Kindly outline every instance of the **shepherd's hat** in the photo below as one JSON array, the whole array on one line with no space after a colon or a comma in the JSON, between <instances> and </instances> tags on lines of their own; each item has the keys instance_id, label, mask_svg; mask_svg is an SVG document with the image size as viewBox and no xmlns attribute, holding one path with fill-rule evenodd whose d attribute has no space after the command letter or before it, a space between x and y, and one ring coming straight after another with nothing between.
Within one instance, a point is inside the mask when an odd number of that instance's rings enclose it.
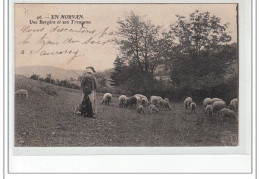
<instances>
[{"instance_id":1,"label":"shepherd's hat","mask_svg":"<svg viewBox=\"0 0 260 179\"><path fill-rule=\"evenodd\" d=\"M87 68L86 66L86 71L87 73L91 73L91 74L96 72L94 68L95 67L89 66Z\"/></svg>"}]
</instances>

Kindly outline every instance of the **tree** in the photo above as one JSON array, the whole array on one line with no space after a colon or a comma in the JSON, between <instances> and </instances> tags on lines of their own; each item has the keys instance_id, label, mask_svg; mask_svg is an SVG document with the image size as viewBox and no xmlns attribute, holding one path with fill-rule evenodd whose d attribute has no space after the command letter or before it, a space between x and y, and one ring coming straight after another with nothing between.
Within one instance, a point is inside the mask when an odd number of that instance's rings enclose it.
<instances>
[{"instance_id":1,"label":"tree","mask_svg":"<svg viewBox=\"0 0 260 179\"><path fill-rule=\"evenodd\" d=\"M217 46L231 41L231 37L227 33L226 31L228 27L228 23L222 25L219 20L222 20L214 15L212 17L209 12L200 12L197 10L190 14L188 18L183 16L177 15L178 18L177 23L170 26L171 30L170 32L174 34L178 41L182 49L181 49L183 53L192 53L197 61L200 57L200 52L203 51L213 50Z\"/></svg>"},{"instance_id":2,"label":"tree","mask_svg":"<svg viewBox=\"0 0 260 179\"><path fill-rule=\"evenodd\" d=\"M45 80L47 83L54 84L55 80L53 78L51 73L49 73L48 75L47 73Z\"/></svg>"},{"instance_id":3,"label":"tree","mask_svg":"<svg viewBox=\"0 0 260 179\"><path fill-rule=\"evenodd\" d=\"M121 58L125 63L130 64L130 63L136 65L139 69L141 73L153 73L156 68L160 63L162 55L158 45L160 42L159 33L162 27L153 25L150 21L146 21L139 16L135 15L132 11L130 15L126 16L124 20L118 20L119 28L117 34L117 38L115 41L119 47L120 53Z\"/></svg>"},{"instance_id":4,"label":"tree","mask_svg":"<svg viewBox=\"0 0 260 179\"><path fill-rule=\"evenodd\" d=\"M188 18L177 15L178 19L176 24L171 24L170 29L169 36L174 36L176 42L165 55L166 62L171 68L171 77L174 84L179 85L198 87L205 83L207 84L214 79L215 84L217 79L222 81L232 61L236 58L237 50L227 43L231 41L231 37L227 33L228 24L222 25L220 21L221 19L215 16L211 16L209 12L200 12L197 10L190 14Z\"/></svg>"},{"instance_id":5,"label":"tree","mask_svg":"<svg viewBox=\"0 0 260 179\"><path fill-rule=\"evenodd\" d=\"M126 73L126 71L125 71L127 67L126 66L123 60L118 56L117 56L114 62L114 67L115 65L114 72L111 73L110 78L111 78L110 83L113 86L118 86L124 84L124 83L126 79L125 75Z\"/></svg>"},{"instance_id":6,"label":"tree","mask_svg":"<svg viewBox=\"0 0 260 179\"><path fill-rule=\"evenodd\" d=\"M40 76L36 74L34 74L29 78L35 80L39 80L39 78Z\"/></svg>"}]
</instances>

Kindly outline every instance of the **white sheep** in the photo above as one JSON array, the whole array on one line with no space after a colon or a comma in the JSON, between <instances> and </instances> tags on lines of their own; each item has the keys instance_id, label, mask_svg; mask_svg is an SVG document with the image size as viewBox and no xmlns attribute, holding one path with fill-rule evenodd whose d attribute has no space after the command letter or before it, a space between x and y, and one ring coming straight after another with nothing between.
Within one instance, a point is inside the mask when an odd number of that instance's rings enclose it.
<instances>
[{"instance_id":1,"label":"white sheep","mask_svg":"<svg viewBox=\"0 0 260 179\"><path fill-rule=\"evenodd\" d=\"M222 109L227 107L226 102L225 102L221 100L222 101L216 101L212 104L213 110L213 112L216 113Z\"/></svg>"},{"instance_id":2,"label":"white sheep","mask_svg":"<svg viewBox=\"0 0 260 179\"><path fill-rule=\"evenodd\" d=\"M211 105L207 105L205 108L205 114L211 116L212 116L213 110L213 106Z\"/></svg>"},{"instance_id":3,"label":"white sheep","mask_svg":"<svg viewBox=\"0 0 260 179\"><path fill-rule=\"evenodd\" d=\"M211 105L212 103L212 99L210 98L205 98L203 102L203 106L206 107L207 105Z\"/></svg>"},{"instance_id":4,"label":"white sheep","mask_svg":"<svg viewBox=\"0 0 260 179\"><path fill-rule=\"evenodd\" d=\"M141 104L142 100L143 99L139 96L135 96L137 95L133 96L136 98L137 102L137 104Z\"/></svg>"},{"instance_id":5,"label":"white sheep","mask_svg":"<svg viewBox=\"0 0 260 179\"><path fill-rule=\"evenodd\" d=\"M191 113L194 113L195 114L196 107L196 103L192 102L190 105Z\"/></svg>"},{"instance_id":6,"label":"white sheep","mask_svg":"<svg viewBox=\"0 0 260 179\"><path fill-rule=\"evenodd\" d=\"M137 110L138 113L141 114L143 113L144 115L144 107L142 105L138 105Z\"/></svg>"},{"instance_id":7,"label":"white sheep","mask_svg":"<svg viewBox=\"0 0 260 179\"><path fill-rule=\"evenodd\" d=\"M190 106L192 102L193 101L191 97L187 97L184 102L185 109L189 109Z\"/></svg>"},{"instance_id":8,"label":"white sheep","mask_svg":"<svg viewBox=\"0 0 260 179\"><path fill-rule=\"evenodd\" d=\"M146 98L142 98L142 100L141 104L144 106L148 106L149 102L147 98L145 97Z\"/></svg>"},{"instance_id":9,"label":"white sheep","mask_svg":"<svg viewBox=\"0 0 260 179\"><path fill-rule=\"evenodd\" d=\"M28 100L28 91L24 89L20 89L16 91L15 94L15 95L19 95L20 97L24 97L25 96Z\"/></svg>"},{"instance_id":10,"label":"white sheep","mask_svg":"<svg viewBox=\"0 0 260 179\"><path fill-rule=\"evenodd\" d=\"M234 100L233 98L230 102L229 107L232 109L237 110L238 108L238 100L236 97Z\"/></svg>"},{"instance_id":11,"label":"white sheep","mask_svg":"<svg viewBox=\"0 0 260 179\"><path fill-rule=\"evenodd\" d=\"M148 110L151 114L154 110L157 114L159 111L154 104L150 104L148 107Z\"/></svg>"},{"instance_id":12,"label":"white sheep","mask_svg":"<svg viewBox=\"0 0 260 179\"><path fill-rule=\"evenodd\" d=\"M142 98L146 98L146 96L139 94L135 94L134 97L138 96L139 97L142 99Z\"/></svg>"},{"instance_id":13,"label":"white sheep","mask_svg":"<svg viewBox=\"0 0 260 179\"><path fill-rule=\"evenodd\" d=\"M222 118L223 121L225 117L228 117L229 119L232 118L237 120L237 116L234 111L230 110L226 108L224 108L220 110L219 113L219 114Z\"/></svg>"},{"instance_id":14,"label":"white sheep","mask_svg":"<svg viewBox=\"0 0 260 179\"><path fill-rule=\"evenodd\" d=\"M222 99L218 98L212 98L212 104L217 101L224 101Z\"/></svg>"},{"instance_id":15,"label":"white sheep","mask_svg":"<svg viewBox=\"0 0 260 179\"><path fill-rule=\"evenodd\" d=\"M141 105L147 106L148 104L148 100L146 96L139 94L135 94L134 96L137 100L137 104L143 104Z\"/></svg>"},{"instance_id":16,"label":"white sheep","mask_svg":"<svg viewBox=\"0 0 260 179\"><path fill-rule=\"evenodd\" d=\"M162 102L163 98L159 96L151 96L150 98L151 104L152 104L159 107L163 107L162 104Z\"/></svg>"},{"instance_id":17,"label":"white sheep","mask_svg":"<svg viewBox=\"0 0 260 179\"><path fill-rule=\"evenodd\" d=\"M166 98L164 100L169 102L169 100L170 99Z\"/></svg>"},{"instance_id":18,"label":"white sheep","mask_svg":"<svg viewBox=\"0 0 260 179\"><path fill-rule=\"evenodd\" d=\"M165 100L161 100L160 102L163 108L167 109L171 111L172 109L172 108L169 103L169 101L164 99Z\"/></svg>"},{"instance_id":19,"label":"white sheep","mask_svg":"<svg viewBox=\"0 0 260 179\"><path fill-rule=\"evenodd\" d=\"M106 93L103 95L102 104L108 105L109 106L110 101L111 103L112 98L112 94L110 93Z\"/></svg>"},{"instance_id":20,"label":"white sheep","mask_svg":"<svg viewBox=\"0 0 260 179\"><path fill-rule=\"evenodd\" d=\"M127 96L125 95L121 95L119 98L119 107L124 107L127 99Z\"/></svg>"},{"instance_id":21,"label":"white sheep","mask_svg":"<svg viewBox=\"0 0 260 179\"><path fill-rule=\"evenodd\" d=\"M159 100L157 96L151 96L150 99L151 104L155 105L159 104Z\"/></svg>"}]
</instances>

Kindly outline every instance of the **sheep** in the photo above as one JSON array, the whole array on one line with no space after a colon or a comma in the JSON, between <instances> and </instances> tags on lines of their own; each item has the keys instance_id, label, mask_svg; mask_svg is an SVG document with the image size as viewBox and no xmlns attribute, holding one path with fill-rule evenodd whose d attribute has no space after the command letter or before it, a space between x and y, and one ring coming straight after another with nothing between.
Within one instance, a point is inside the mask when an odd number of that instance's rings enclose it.
<instances>
[{"instance_id":1,"label":"sheep","mask_svg":"<svg viewBox=\"0 0 260 179\"><path fill-rule=\"evenodd\" d=\"M159 96L157 96L159 100L159 101L163 100L163 98Z\"/></svg>"},{"instance_id":2,"label":"sheep","mask_svg":"<svg viewBox=\"0 0 260 179\"><path fill-rule=\"evenodd\" d=\"M203 102L203 106L206 107L207 105L211 105L212 103L212 99L210 98L205 98Z\"/></svg>"},{"instance_id":3,"label":"sheep","mask_svg":"<svg viewBox=\"0 0 260 179\"><path fill-rule=\"evenodd\" d=\"M25 96L28 100L28 91L24 89L20 89L16 91L15 94L15 95L19 95L20 97L24 97Z\"/></svg>"},{"instance_id":4,"label":"sheep","mask_svg":"<svg viewBox=\"0 0 260 179\"><path fill-rule=\"evenodd\" d=\"M212 116L213 110L213 106L211 105L207 105L205 109L205 114L211 116Z\"/></svg>"},{"instance_id":5,"label":"sheep","mask_svg":"<svg viewBox=\"0 0 260 179\"><path fill-rule=\"evenodd\" d=\"M190 112L195 114L196 105L193 101L190 105L191 110L192 111Z\"/></svg>"},{"instance_id":6,"label":"sheep","mask_svg":"<svg viewBox=\"0 0 260 179\"><path fill-rule=\"evenodd\" d=\"M146 98L142 98L142 100L141 104L144 106L148 106L149 103L147 98L145 97Z\"/></svg>"},{"instance_id":7,"label":"sheep","mask_svg":"<svg viewBox=\"0 0 260 179\"><path fill-rule=\"evenodd\" d=\"M213 113L216 113L222 109L227 107L225 102L223 101L215 101L212 105L213 109Z\"/></svg>"},{"instance_id":8,"label":"sheep","mask_svg":"<svg viewBox=\"0 0 260 179\"><path fill-rule=\"evenodd\" d=\"M108 105L109 106L110 101L111 103L112 98L112 94L110 93L106 93L103 95L102 104Z\"/></svg>"},{"instance_id":9,"label":"sheep","mask_svg":"<svg viewBox=\"0 0 260 179\"><path fill-rule=\"evenodd\" d=\"M150 101L152 102L150 103L156 106L162 106L162 102L160 102L164 99L162 97L158 96L151 96Z\"/></svg>"},{"instance_id":10,"label":"sheep","mask_svg":"<svg viewBox=\"0 0 260 179\"><path fill-rule=\"evenodd\" d=\"M226 108L221 109L219 112L219 114L222 118L222 122L226 116L227 117L230 118L228 119L232 118L237 120L237 116L234 111L231 110Z\"/></svg>"},{"instance_id":11,"label":"sheep","mask_svg":"<svg viewBox=\"0 0 260 179\"><path fill-rule=\"evenodd\" d=\"M132 96L136 98L137 102L137 104L141 104L141 97L137 96Z\"/></svg>"},{"instance_id":12,"label":"sheep","mask_svg":"<svg viewBox=\"0 0 260 179\"><path fill-rule=\"evenodd\" d=\"M157 96L151 96L150 99L151 104L156 105L159 103L159 100Z\"/></svg>"},{"instance_id":13,"label":"sheep","mask_svg":"<svg viewBox=\"0 0 260 179\"><path fill-rule=\"evenodd\" d=\"M142 106L144 102L147 106L148 103L148 100L146 96L140 94L136 94L133 96L137 98L137 104L142 104ZM147 102L147 103L146 104L146 102Z\"/></svg>"},{"instance_id":14,"label":"sheep","mask_svg":"<svg viewBox=\"0 0 260 179\"><path fill-rule=\"evenodd\" d=\"M187 97L184 102L185 109L189 109L190 106L192 102L192 98L191 97Z\"/></svg>"},{"instance_id":15,"label":"sheep","mask_svg":"<svg viewBox=\"0 0 260 179\"><path fill-rule=\"evenodd\" d=\"M235 110L239 109L238 108L238 99L236 98L234 99L233 99L230 101L229 108Z\"/></svg>"},{"instance_id":16,"label":"sheep","mask_svg":"<svg viewBox=\"0 0 260 179\"><path fill-rule=\"evenodd\" d=\"M132 96L133 97L127 98L125 105L126 109L129 105L130 107L137 106L137 101L136 97Z\"/></svg>"},{"instance_id":17,"label":"sheep","mask_svg":"<svg viewBox=\"0 0 260 179\"><path fill-rule=\"evenodd\" d=\"M217 101L224 101L222 99L218 98L212 98L212 104Z\"/></svg>"},{"instance_id":18,"label":"sheep","mask_svg":"<svg viewBox=\"0 0 260 179\"><path fill-rule=\"evenodd\" d=\"M127 97L125 95L121 95L119 98L119 107L124 107L126 102Z\"/></svg>"},{"instance_id":19,"label":"sheep","mask_svg":"<svg viewBox=\"0 0 260 179\"><path fill-rule=\"evenodd\" d=\"M154 110L157 114L159 111L154 104L150 104L148 107L148 110L151 114Z\"/></svg>"},{"instance_id":20,"label":"sheep","mask_svg":"<svg viewBox=\"0 0 260 179\"><path fill-rule=\"evenodd\" d=\"M146 98L146 96L139 94L135 94L134 97L138 96L139 97L142 99L142 98Z\"/></svg>"},{"instance_id":21,"label":"sheep","mask_svg":"<svg viewBox=\"0 0 260 179\"><path fill-rule=\"evenodd\" d=\"M170 99L166 98L164 100L169 102L169 100Z\"/></svg>"},{"instance_id":22,"label":"sheep","mask_svg":"<svg viewBox=\"0 0 260 179\"><path fill-rule=\"evenodd\" d=\"M141 114L143 113L144 115L144 107L142 105L138 105L137 110L138 113Z\"/></svg>"},{"instance_id":23,"label":"sheep","mask_svg":"<svg viewBox=\"0 0 260 179\"><path fill-rule=\"evenodd\" d=\"M172 108L169 103L169 101L164 99L164 100L161 101L162 106L166 109L170 110L171 112Z\"/></svg>"}]
</instances>

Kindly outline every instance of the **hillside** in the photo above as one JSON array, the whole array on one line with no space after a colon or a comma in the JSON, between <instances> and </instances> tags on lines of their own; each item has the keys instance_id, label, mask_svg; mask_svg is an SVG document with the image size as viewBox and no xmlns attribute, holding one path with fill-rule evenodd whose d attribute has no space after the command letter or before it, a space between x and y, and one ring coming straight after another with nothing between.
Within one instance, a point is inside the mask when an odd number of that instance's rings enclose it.
<instances>
[{"instance_id":1,"label":"hillside","mask_svg":"<svg viewBox=\"0 0 260 179\"><path fill-rule=\"evenodd\" d=\"M34 74L40 75L40 77L45 78L46 76L46 74L51 73L53 78L62 80L74 78L75 79L79 78L77 74L81 74L84 72L81 70L73 70L73 71L55 67L51 66L26 66L24 67L19 67L15 69L15 74L19 75L23 75L24 76L29 77Z\"/></svg>"},{"instance_id":2,"label":"hillside","mask_svg":"<svg viewBox=\"0 0 260 179\"><path fill-rule=\"evenodd\" d=\"M81 91L79 90L65 88L27 78L23 76L15 75L15 89L26 89L28 92L28 99L24 98L18 95L15 96L15 124L14 128L15 132L15 137L14 142L16 147L58 147L103 146L117 146L131 147L148 146L170 146L236 146L238 143L238 123L234 120L228 120L222 121L220 117L216 114L206 117L204 107L198 103L196 110L196 114L189 114L183 106L183 103L172 102L170 97L170 105L174 108L171 111L160 108L159 113L149 113L147 107L144 108L145 114L138 114L135 108L120 108L118 105L118 96L113 94L112 100L109 106L101 104L103 93L97 93L97 111L96 118L86 118L82 116L74 114L74 108L80 104L82 97Z\"/></svg>"}]
</instances>

